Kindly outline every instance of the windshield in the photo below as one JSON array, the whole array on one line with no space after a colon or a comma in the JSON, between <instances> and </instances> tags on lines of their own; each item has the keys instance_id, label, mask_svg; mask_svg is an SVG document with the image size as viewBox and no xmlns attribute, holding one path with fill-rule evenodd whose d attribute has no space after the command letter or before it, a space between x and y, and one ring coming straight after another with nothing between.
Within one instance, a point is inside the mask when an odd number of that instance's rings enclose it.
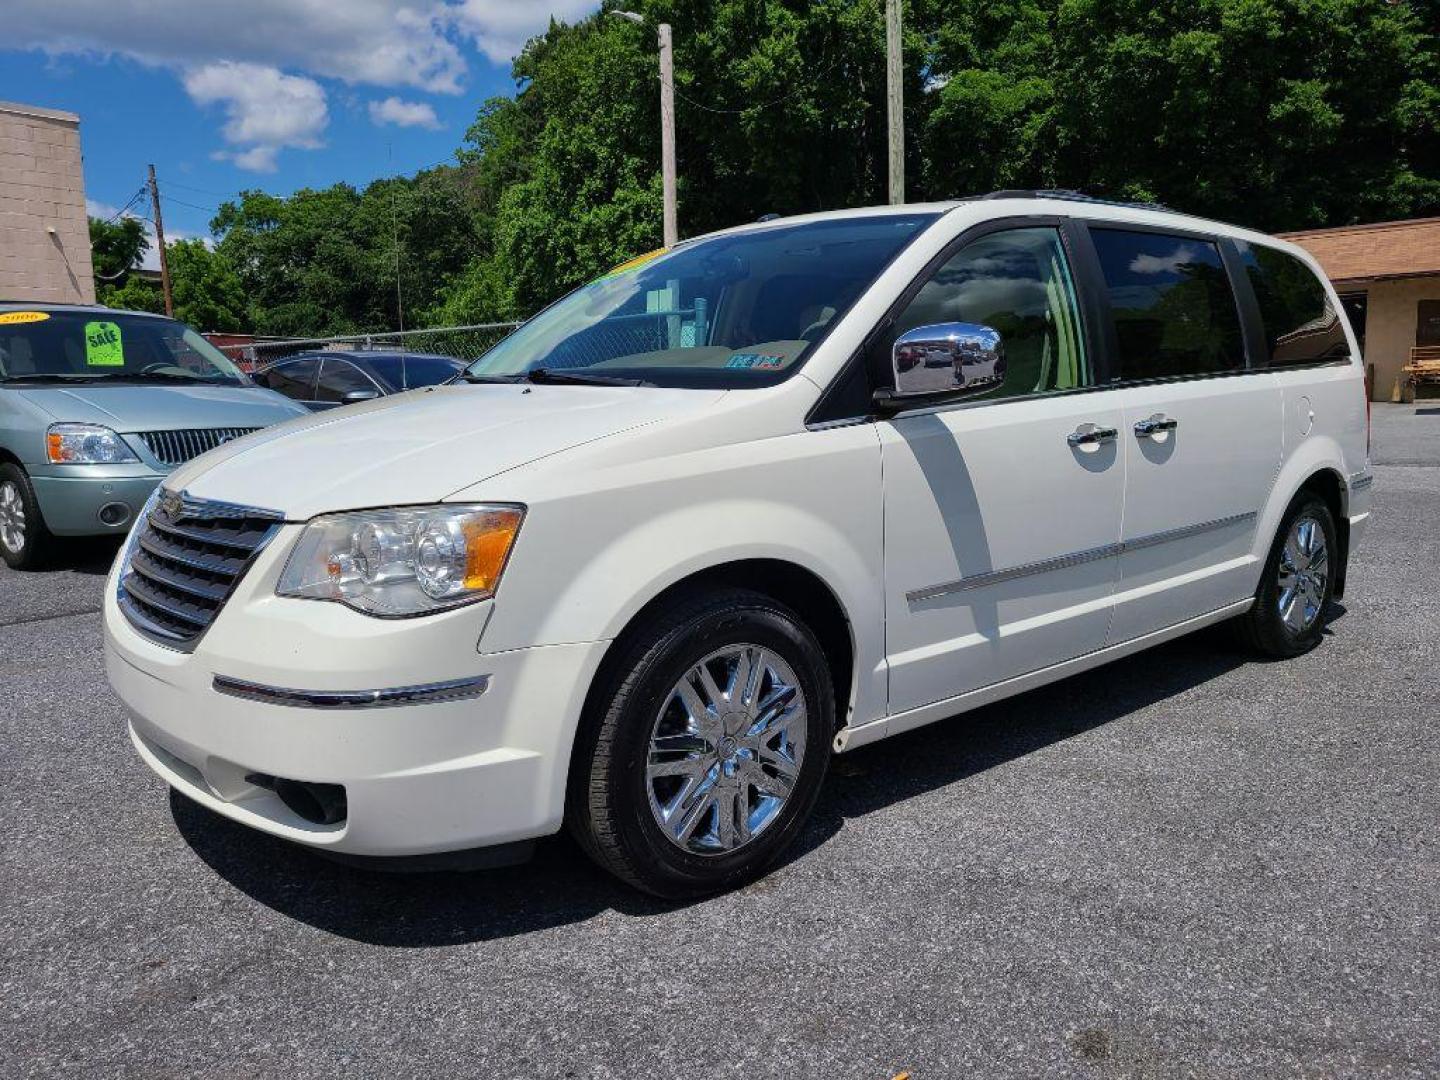
<instances>
[{"instance_id":1,"label":"windshield","mask_svg":"<svg viewBox=\"0 0 1440 1080\"><path fill-rule=\"evenodd\" d=\"M755 229L686 244L670 252L644 256L579 289L533 318L466 369L469 378L518 378L540 371L556 379L630 380L664 386L752 387L778 383L794 372L810 350L906 244L937 217L932 213L895 213Z\"/></svg>"},{"instance_id":2,"label":"windshield","mask_svg":"<svg viewBox=\"0 0 1440 1080\"><path fill-rule=\"evenodd\" d=\"M237 368L194 330L173 320L108 311L7 311L0 314L0 382L73 381L175 381L236 384L247 381Z\"/></svg>"}]
</instances>

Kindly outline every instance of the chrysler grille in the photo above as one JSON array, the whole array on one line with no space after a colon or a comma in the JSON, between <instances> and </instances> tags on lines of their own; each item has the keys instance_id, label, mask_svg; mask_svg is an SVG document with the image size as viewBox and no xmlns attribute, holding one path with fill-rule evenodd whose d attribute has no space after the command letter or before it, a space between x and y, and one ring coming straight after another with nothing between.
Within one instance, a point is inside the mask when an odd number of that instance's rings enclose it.
<instances>
[{"instance_id":1,"label":"chrysler grille","mask_svg":"<svg viewBox=\"0 0 1440 1080\"><path fill-rule=\"evenodd\" d=\"M154 457L164 464L173 467L182 465L203 453L225 443L255 431L259 428L232 428L183 429L143 432L137 433Z\"/></svg>"},{"instance_id":2,"label":"chrysler grille","mask_svg":"<svg viewBox=\"0 0 1440 1080\"><path fill-rule=\"evenodd\" d=\"M119 606L133 626L153 640L180 649L190 649L219 613L248 566L282 523L282 516L274 511L194 500L167 492L136 528L127 563L122 567L118 596Z\"/></svg>"}]
</instances>

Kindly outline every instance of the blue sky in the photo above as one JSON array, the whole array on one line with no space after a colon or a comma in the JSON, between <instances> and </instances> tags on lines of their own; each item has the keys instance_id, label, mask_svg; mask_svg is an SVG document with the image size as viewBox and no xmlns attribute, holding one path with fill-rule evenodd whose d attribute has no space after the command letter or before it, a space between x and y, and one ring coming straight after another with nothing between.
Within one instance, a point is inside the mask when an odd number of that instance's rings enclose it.
<instances>
[{"instance_id":1,"label":"blue sky","mask_svg":"<svg viewBox=\"0 0 1440 1080\"><path fill-rule=\"evenodd\" d=\"M217 204L245 187L282 193L343 180L361 186L377 176L409 172L450 158L485 98L514 92L508 62L528 37L543 30L552 16L572 22L599 7L598 0L169 0L7 0L6 35L0 39L0 99L68 110L80 114L87 198L105 217L122 207L144 182L146 165L154 162L162 191L167 235L204 236Z\"/></svg>"}]
</instances>

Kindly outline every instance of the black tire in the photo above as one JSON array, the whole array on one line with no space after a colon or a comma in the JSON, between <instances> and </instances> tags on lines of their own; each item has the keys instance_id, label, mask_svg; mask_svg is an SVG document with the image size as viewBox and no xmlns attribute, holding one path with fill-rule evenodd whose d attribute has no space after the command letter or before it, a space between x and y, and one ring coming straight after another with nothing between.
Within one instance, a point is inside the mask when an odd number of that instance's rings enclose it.
<instances>
[{"instance_id":1,"label":"black tire","mask_svg":"<svg viewBox=\"0 0 1440 1080\"><path fill-rule=\"evenodd\" d=\"M1263 570L1254 605L1247 613L1235 621L1237 637L1247 649L1264 657L1282 659L1297 656L1315 647L1321 640L1341 558L1333 516L1324 501L1309 492L1301 492L1291 503L1284 515ZM1323 534L1327 559L1319 608L1312 621L1300 628L1288 624L1281 614L1280 568L1287 540L1297 522L1307 518L1316 522Z\"/></svg>"},{"instance_id":2,"label":"black tire","mask_svg":"<svg viewBox=\"0 0 1440 1080\"><path fill-rule=\"evenodd\" d=\"M828 764L835 727L834 693L829 668L817 639L792 610L761 594L737 588L686 596L654 615L637 633L618 644L617 661L596 691L576 742L571 772L568 825L584 850L603 867L637 888L666 899L692 898L728 890L759 876L799 834L818 796ZM805 744L794 786L772 820L736 849L712 854L695 854L664 834L651 806L651 784L646 775L652 731L675 686L688 671L719 650L738 644L756 645L777 655L792 670L806 707ZM719 808L699 814L719 829Z\"/></svg>"},{"instance_id":3,"label":"black tire","mask_svg":"<svg viewBox=\"0 0 1440 1080\"><path fill-rule=\"evenodd\" d=\"M23 510L25 522L23 541L18 549L12 549L0 534L0 556L9 567L18 570L33 570L43 568L53 548L53 538L45 524L29 477L20 466L4 461L0 466L0 500L7 488L17 493Z\"/></svg>"}]
</instances>

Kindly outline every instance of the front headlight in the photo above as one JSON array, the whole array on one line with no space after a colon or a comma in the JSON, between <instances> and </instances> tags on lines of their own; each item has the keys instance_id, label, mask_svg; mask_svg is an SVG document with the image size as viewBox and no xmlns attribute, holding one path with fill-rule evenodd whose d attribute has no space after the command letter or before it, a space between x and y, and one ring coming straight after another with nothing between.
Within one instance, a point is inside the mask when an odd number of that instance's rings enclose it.
<instances>
[{"instance_id":1,"label":"front headlight","mask_svg":"<svg viewBox=\"0 0 1440 1080\"><path fill-rule=\"evenodd\" d=\"M138 458L116 432L104 426L79 423L57 423L49 426L46 435L47 460L52 464L101 464L138 462Z\"/></svg>"},{"instance_id":2,"label":"front headlight","mask_svg":"<svg viewBox=\"0 0 1440 1080\"><path fill-rule=\"evenodd\" d=\"M439 611L493 596L525 512L522 507L502 505L440 505L334 514L315 518L307 525L288 560L276 588L277 595L335 601L365 613L382 617L403 617Z\"/></svg>"}]
</instances>

